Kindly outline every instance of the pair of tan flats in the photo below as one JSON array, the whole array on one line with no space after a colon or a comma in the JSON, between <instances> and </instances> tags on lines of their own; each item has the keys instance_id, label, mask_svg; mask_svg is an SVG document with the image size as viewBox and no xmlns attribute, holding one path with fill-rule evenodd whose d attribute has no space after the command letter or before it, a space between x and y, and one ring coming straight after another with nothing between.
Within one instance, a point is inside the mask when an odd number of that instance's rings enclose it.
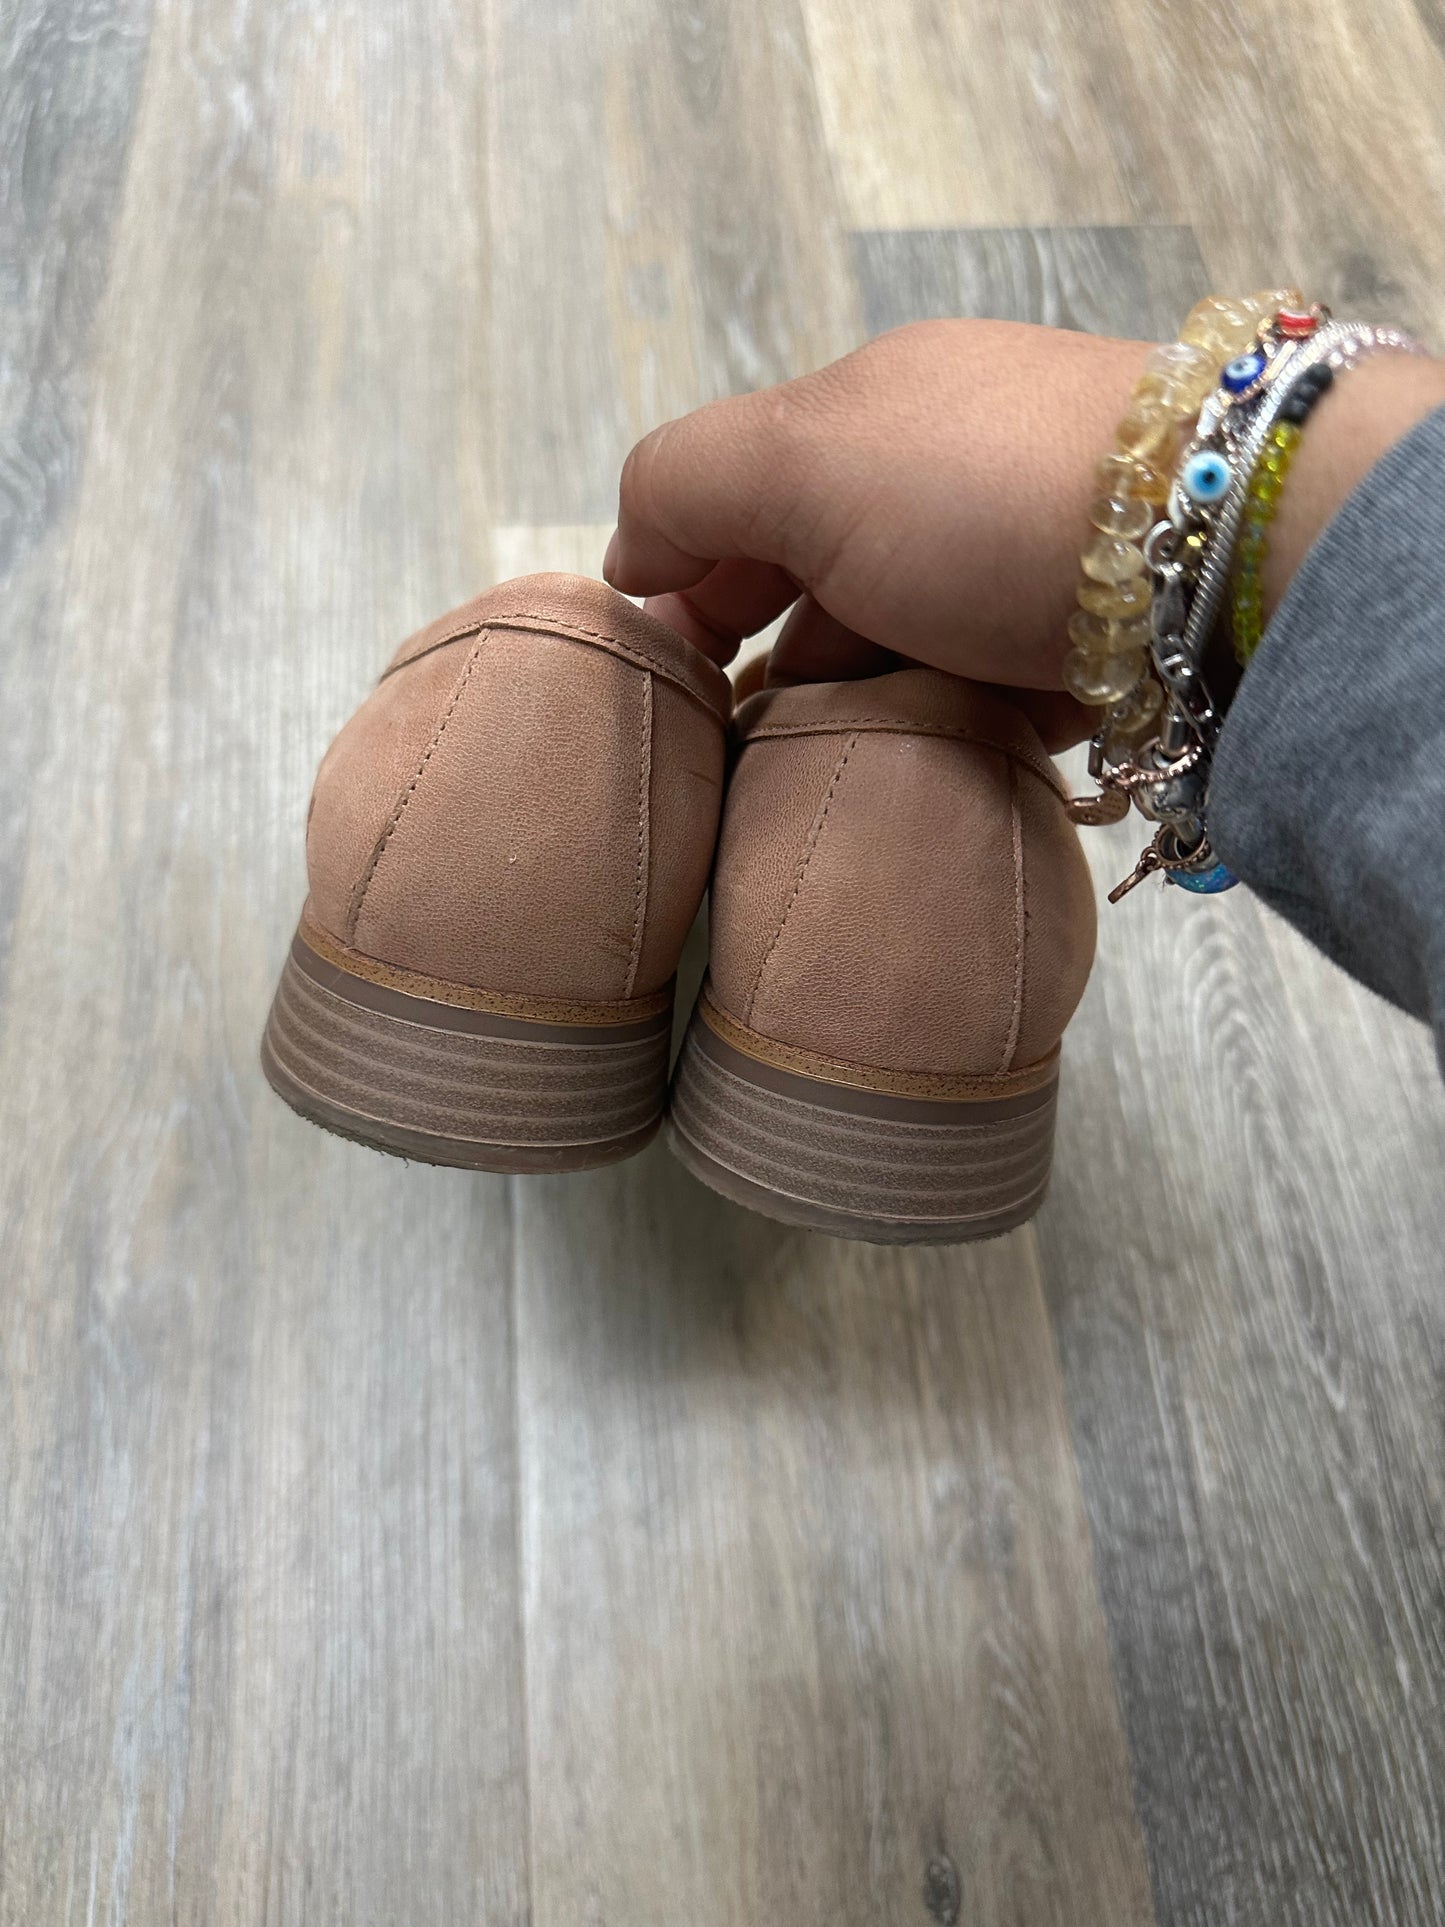
<instances>
[{"instance_id":1,"label":"pair of tan flats","mask_svg":"<svg viewBox=\"0 0 1445 1927\"><path fill-rule=\"evenodd\" d=\"M1084 987L1094 950L1094 895L1055 768L1026 719L986 690L920 667L864 681L765 689L734 710L728 677L675 633L599 582L544 574L493 589L409 639L321 762L306 828L309 894L266 1027L262 1058L269 1081L294 1110L336 1132L408 1158L503 1172L576 1171L641 1150L668 1114L673 1150L697 1177L737 1202L784 1221L880 1242L954 1242L998 1234L1029 1218L1043 1196L1052 1157L1060 1038ZM674 973L710 879L710 967L668 1089Z\"/></svg>"}]
</instances>

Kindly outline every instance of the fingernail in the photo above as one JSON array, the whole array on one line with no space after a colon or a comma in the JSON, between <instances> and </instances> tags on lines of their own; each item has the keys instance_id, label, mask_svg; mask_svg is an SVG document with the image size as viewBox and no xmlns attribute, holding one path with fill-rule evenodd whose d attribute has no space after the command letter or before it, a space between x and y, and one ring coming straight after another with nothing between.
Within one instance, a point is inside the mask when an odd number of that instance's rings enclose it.
<instances>
[{"instance_id":1,"label":"fingernail","mask_svg":"<svg viewBox=\"0 0 1445 1927\"><path fill-rule=\"evenodd\" d=\"M617 560L619 543L618 534L615 530L609 541L605 554L602 566L602 576L611 585Z\"/></svg>"}]
</instances>

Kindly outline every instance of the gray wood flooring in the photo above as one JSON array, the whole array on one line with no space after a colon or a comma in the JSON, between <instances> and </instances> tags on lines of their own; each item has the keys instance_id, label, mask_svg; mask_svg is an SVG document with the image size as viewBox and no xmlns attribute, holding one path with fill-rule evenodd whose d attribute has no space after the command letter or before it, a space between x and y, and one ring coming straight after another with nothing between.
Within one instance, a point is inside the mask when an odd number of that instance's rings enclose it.
<instances>
[{"instance_id":1,"label":"gray wood flooring","mask_svg":"<svg viewBox=\"0 0 1445 1927\"><path fill-rule=\"evenodd\" d=\"M1151 889L1106 915L1099 968L1072 1033L1055 1187L1037 1226L972 1252L893 1254L778 1230L700 1191L661 1151L577 1180L497 1180L402 1166L308 1130L264 1090L255 1046L302 891L301 822L314 763L400 634L494 578L545 565L596 569L627 445L662 415L814 365L910 315L968 311L1164 333L1200 288L1298 277L1342 303L1429 329L1445 291L1445 50L1434 14L1405 0L1290 0L1239 15L1115 0L892 0L885 19L846 0L483 0L342 8L301 0L14 0L0 16L0 1674L0 1927L410 1927L824 1927L1394 1927L1445 1922L1445 1109L1424 1033L1346 982L1241 893L1206 903ZM1101 885L1124 868L1125 829L1090 838Z\"/></svg>"}]
</instances>

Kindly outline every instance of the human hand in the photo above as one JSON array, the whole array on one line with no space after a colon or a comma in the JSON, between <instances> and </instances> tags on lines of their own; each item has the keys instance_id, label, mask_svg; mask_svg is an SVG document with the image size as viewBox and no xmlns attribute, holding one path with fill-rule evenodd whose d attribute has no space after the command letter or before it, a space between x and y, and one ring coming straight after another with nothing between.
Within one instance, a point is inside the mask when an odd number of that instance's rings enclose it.
<instances>
[{"instance_id":1,"label":"human hand","mask_svg":"<svg viewBox=\"0 0 1445 1927\"><path fill-rule=\"evenodd\" d=\"M621 480L619 524L603 573L719 662L791 606L767 670L772 682L874 674L899 655L1012 689L1052 749L1087 735L1098 718L1061 693L1061 670L1095 464L1109 446L1147 345L1003 322L958 320L915 324L884 336L818 372L769 390L716 403L652 432L631 453ZM1318 407L1291 475L1265 565L1265 613L1271 613L1315 537L1385 449L1445 399L1445 364L1384 355L1350 376Z\"/></svg>"},{"instance_id":2,"label":"human hand","mask_svg":"<svg viewBox=\"0 0 1445 1927\"><path fill-rule=\"evenodd\" d=\"M1012 323L962 320L920 323L893 332L814 374L775 388L712 404L652 432L631 453L622 476L618 527L603 574L721 663L731 659L741 641L793 605L769 663L770 681L844 677L876 672L896 654L982 681L1053 694L1027 704L1054 747L1087 734L1095 719L1061 693L1061 670L1095 464L1108 446L1149 346Z\"/></svg>"}]
</instances>

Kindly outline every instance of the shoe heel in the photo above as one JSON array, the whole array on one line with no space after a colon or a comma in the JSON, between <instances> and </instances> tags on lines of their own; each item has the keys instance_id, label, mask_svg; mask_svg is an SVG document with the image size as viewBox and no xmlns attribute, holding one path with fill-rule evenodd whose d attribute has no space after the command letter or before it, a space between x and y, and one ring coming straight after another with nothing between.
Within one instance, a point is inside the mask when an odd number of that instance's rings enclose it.
<instances>
[{"instance_id":1,"label":"shoe heel","mask_svg":"<svg viewBox=\"0 0 1445 1927\"><path fill-rule=\"evenodd\" d=\"M274 1090L299 1114L331 1131L390 1153L433 1163L509 1173L577 1170L618 1160L642 1148L658 1128L665 1099L672 989L626 1004L592 1005L491 994L414 975L356 955L303 923L285 964L263 1038L261 1065Z\"/></svg>"},{"instance_id":2,"label":"shoe heel","mask_svg":"<svg viewBox=\"0 0 1445 1927\"><path fill-rule=\"evenodd\" d=\"M716 1009L704 993L692 1018L674 1079L669 1120L670 1147L690 1171L719 1193L772 1219L876 1243L957 1243L1000 1235L1028 1220L1042 1202L1051 1169L1057 1098L1057 1057L1007 1078L974 1080L892 1076L795 1052L752 1033Z\"/></svg>"}]
</instances>

